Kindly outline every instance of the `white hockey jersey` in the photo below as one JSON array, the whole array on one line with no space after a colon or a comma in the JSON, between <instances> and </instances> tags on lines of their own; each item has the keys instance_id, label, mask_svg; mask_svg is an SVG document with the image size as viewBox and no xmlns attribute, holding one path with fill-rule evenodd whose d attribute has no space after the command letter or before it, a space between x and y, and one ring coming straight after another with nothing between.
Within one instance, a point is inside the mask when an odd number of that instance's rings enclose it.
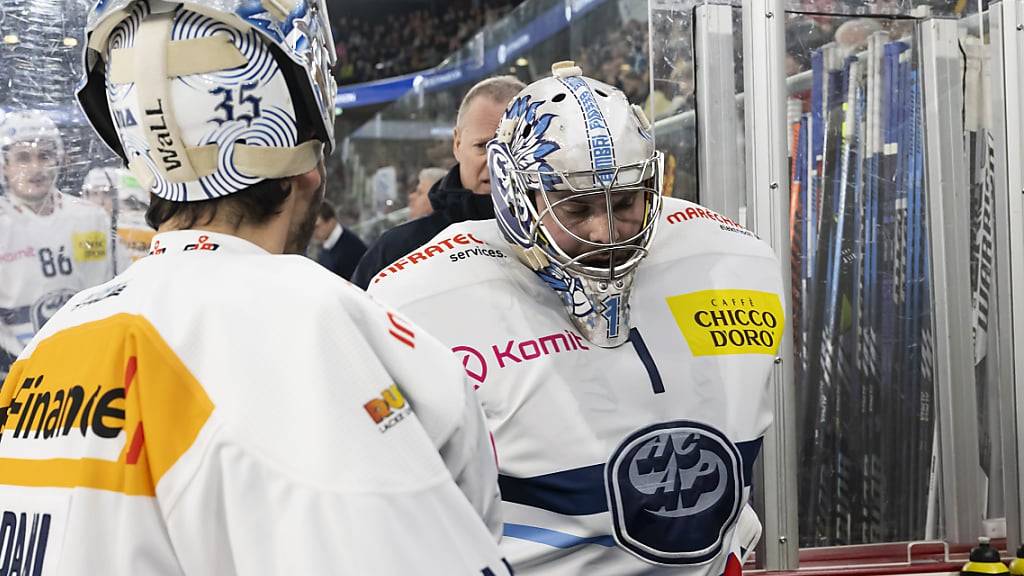
<instances>
[{"instance_id":1,"label":"white hockey jersey","mask_svg":"<svg viewBox=\"0 0 1024 576\"><path fill-rule=\"evenodd\" d=\"M377 306L359 290L302 256L274 256L237 237L191 231L157 234L151 254L108 283L79 293L38 333L13 366L0 394L0 572L34 575L295 574L407 575L412 574L510 574L496 546L501 526L493 450L481 412L462 369L444 346L394 313Z\"/></svg>"},{"instance_id":2,"label":"white hockey jersey","mask_svg":"<svg viewBox=\"0 0 1024 576\"><path fill-rule=\"evenodd\" d=\"M54 211L45 217L17 206L6 197L0 195L0 349L15 357L39 329L69 298L82 289L100 284L113 277L110 220L102 208L74 197L55 192ZM0 365L1 376L7 365Z\"/></svg>"},{"instance_id":3,"label":"white hockey jersey","mask_svg":"<svg viewBox=\"0 0 1024 576\"><path fill-rule=\"evenodd\" d=\"M785 327L781 269L769 246L726 218L688 202L667 198L657 237L635 275L629 343L610 350L591 345L571 328L559 296L539 277L516 260L493 220L451 225L427 245L386 268L370 284L370 294L401 311L452 347L475 384L496 443L505 522L502 546L516 573L589 576L667 573L691 576L739 574L746 549L759 537L760 525L747 504L753 466L772 415L767 383Z\"/></svg>"}]
</instances>

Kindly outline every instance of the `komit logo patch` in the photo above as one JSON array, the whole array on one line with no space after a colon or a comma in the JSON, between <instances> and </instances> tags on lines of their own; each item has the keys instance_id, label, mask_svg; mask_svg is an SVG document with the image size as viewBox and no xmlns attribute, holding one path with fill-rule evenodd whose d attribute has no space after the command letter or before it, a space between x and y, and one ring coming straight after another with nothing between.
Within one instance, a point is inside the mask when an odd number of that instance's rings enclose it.
<instances>
[{"instance_id":1,"label":"komit logo patch","mask_svg":"<svg viewBox=\"0 0 1024 576\"><path fill-rule=\"evenodd\" d=\"M488 372L488 367L485 357L477 350L469 346L456 346L451 349L457 355L462 355L462 364L468 376L479 384L474 384L474 389L478 388L480 383L485 382Z\"/></svg>"},{"instance_id":2,"label":"komit logo patch","mask_svg":"<svg viewBox=\"0 0 1024 576\"><path fill-rule=\"evenodd\" d=\"M486 381L491 363L500 369L550 355L573 351L589 350L581 336L567 330L531 339L520 340L510 339L500 345L491 345L487 355L473 347L464 345L455 346L451 350L461 359L468 376L476 382L474 390ZM491 358L490 364L487 358Z\"/></svg>"}]
</instances>

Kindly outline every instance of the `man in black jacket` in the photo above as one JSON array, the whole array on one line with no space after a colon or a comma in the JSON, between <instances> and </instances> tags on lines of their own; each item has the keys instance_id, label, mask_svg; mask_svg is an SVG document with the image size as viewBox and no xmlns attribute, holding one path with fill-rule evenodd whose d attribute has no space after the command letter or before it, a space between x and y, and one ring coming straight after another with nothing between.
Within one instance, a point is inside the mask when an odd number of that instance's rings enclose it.
<instances>
[{"instance_id":1,"label":"man in black jacket","mask_svg":"<svg viewBox=\"0 0 1024 576\"><path fill-rule=\"evenodd\" d=\"M428 196L434 212L424 217L405 223L386 232L367 251L353 274L352 282L365 289L379 272L398 259L423 245L453 223L469 220L482 220L494 218L486 156L486 144L493 138L507 103L526 85L512 76L499 76L484 80L475 85L467 92L460 105L454 130L453 153L457 163L447 174L430 189Z\"/></svg>"},{"instance_id":2,"label":"man in black jacket","mask_svg":"<svg viewBox=\"0 0 1024 576\"><path fill-rule=\"evenodd\" d=\"M318 259L318 263L345 279L350 279L360 259L366 251L366 247L362 240L351 231L343 228L337 220L336 210L332 204L325 200L321 203L313 234L314 240L320 244L321 248Z\"/></svg>"}]
</instances>

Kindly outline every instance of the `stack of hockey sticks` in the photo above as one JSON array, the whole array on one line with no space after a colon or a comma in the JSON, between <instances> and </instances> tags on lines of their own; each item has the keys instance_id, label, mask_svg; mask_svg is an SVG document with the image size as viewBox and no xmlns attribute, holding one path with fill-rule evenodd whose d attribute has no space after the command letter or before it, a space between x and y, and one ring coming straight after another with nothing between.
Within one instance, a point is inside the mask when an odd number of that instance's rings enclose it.
<instances>
[{"instance_id":1,"label":"stack of hockey sticks","mask_svg":"<svg viewBox=\"0 0 1024 576\"><path fill-rule=\"evenodd\" d=\"M930 276L925 199L921 89L912 46L880 32L871 37L867 51L851 56L832 43L812 54L813 83L805 111L792 126L791 237L794 241L792 267L801 443L800 494L801 544L808 547L923 538L928 503L933 437Z\"/></svg>"}]
</instances>

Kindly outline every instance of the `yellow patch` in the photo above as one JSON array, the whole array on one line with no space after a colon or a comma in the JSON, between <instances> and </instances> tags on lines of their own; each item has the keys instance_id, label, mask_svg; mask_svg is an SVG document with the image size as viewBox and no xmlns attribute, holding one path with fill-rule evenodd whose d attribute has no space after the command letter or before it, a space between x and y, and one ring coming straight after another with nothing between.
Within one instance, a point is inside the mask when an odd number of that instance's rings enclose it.
<instances>
[{"instance_id":1,"label":"yellow patch","mask_svg":"<svg viewBox=\"0 0 1024 576\"><path fill-rule=\"evenodd\" d=\"M131 258L132 262L136 261L146 254L156 232L152 230L141 229L137 228L120 228L117 232L118 237L125 248L131 251Z\"/></svg>"},{"instance_id":2,"label":"yellow patch","mask_svg":"<svg viewBox=\"0 0 1024 576\"><path fill-rule=\"evenodd\" d=\"M676 321L694 356L741 354L776 354L784 329L784 315L782 303L776 294L749 290L708 290L668 297L666 301Z\"/></svg>"},{"instance_id":3,"label":"yellow patch","mask_svg":"<svg viewBox=\"0 0 1024 576\"><path fill-rule=\"evenodd\" d=\"M126 244L144 244L147 249L156 233L154 230L135 228L120 228L117 232L118 237Z\"/></svg>"},{"instance_id":4,"label":"yellow patch","mask_svg":"<svg viewBox=\"0 0 1024 576\"><path fill-rule=\"evenodd\" d=\"M15 363L0 392L0 485L43 487L84 487L152 497L161 478L192 445L215 408L203 389L145 317L121 314L63 330L39 343L32 355ZM117 457L105 460L101 454Z\"/></svg>"},{"instance_id":5,"label":"yellow patch","mask_svg":"<svg viewBox=\"0 0 1024 576\"><path fill-rule=\"evenodd\" d=\"M82 262L88 262L101 261L107 257L107 235L101 231L92 231L72 234L73 253L75 261Z\"/></svg>"}]
</instances>

